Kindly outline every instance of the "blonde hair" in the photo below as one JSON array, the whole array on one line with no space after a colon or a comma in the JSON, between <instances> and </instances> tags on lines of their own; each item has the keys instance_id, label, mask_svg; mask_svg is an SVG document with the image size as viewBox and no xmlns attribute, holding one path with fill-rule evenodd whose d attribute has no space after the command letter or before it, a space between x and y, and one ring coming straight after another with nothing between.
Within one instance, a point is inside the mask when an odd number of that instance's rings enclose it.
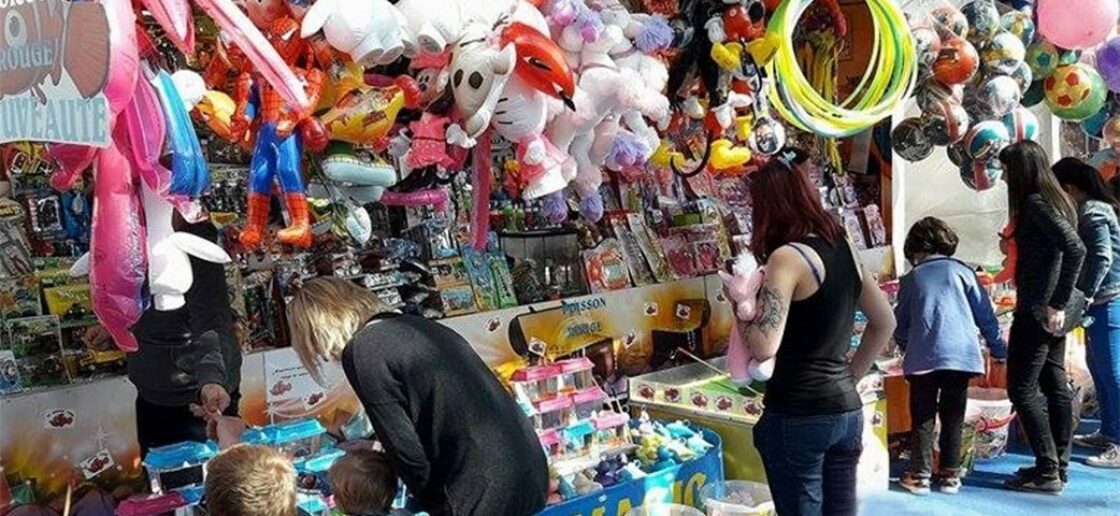
<instances>
[{"instance_id":1,"label":"blonde hair","mask_svg":"<svg viewBox=\"0 0 1120 516\"><path fill-rule=\"evenodd\" d=\"M396 495L398 486L396 477L384 453L368 449L350 450L335 462L328 472L328 479L337 509L347 514L371 514L389 510Z\"/></svg>"},{"instance_id":2,"label":"blonde hair","mask_svg":"<svg viewBox=\"0 0 1120 516\"><path fill-rule=\"evenodd\" d=\"M371 317L387 310L384 304L373 294L350 281L337 278L321 277L309 280L297 290L287 306L287 317L291 332L291 343L305 367L320 385L325 385L321 369L321 363L338 360L343 350L351 339Z\"/></svg>"},{"instance_id":3,"label":"blonde hair","mask_svg":"<svg viewBox=\"0 0 1120 516\"><path fill-rule=\"evenodd\" d=\"M224 451L207 464L206 491L207 508L211 516L295 516L297 512L296 473L289 458L269 447L241 444Z\"/></svg>"}]
</instances>

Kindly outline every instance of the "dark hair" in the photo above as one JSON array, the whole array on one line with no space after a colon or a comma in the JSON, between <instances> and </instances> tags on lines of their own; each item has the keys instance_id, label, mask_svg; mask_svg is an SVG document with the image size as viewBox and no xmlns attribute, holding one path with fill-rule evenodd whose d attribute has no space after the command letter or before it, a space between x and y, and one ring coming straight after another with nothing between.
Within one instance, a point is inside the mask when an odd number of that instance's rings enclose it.
<instances>
[{"instance_id":1,"label":"dark hair","mask_svg":"<svg viewBox=\"0 0 1120 516\"><path fill-rule=\"evenodd\" d=\"M1063 186L1067 185L1075 187L1086 195L1088 199L1094 200L1106 203L1112 207L1114 211L1120 213L1120 206L1114 193L1104 182L1097 169L1079 159L1071 157L1067 157L1060 160L1051 167L1059 183Z\"/></svg>"},{"instance_id":2,"label":"dark hair","mask_svg":"<svg viewBox=\"0 0 1120 516\"><path fill-rule=\"evenodd\" d=\"M794 241L814 234L834 243L843 236L843 228L837 220L825 210L818 191L810 182L802 165L808 161L808 154L799 149L790 148L780 152L760 169L749 176L750 192L753 203L753 231L750 248L760 262L765 262L775 250Z\"/></svg>"},{"instance_id":3,"label":"dark hair","mask_svg":"<svg viewBox=\"0 0 1120 516\"><path fill-rule=\"evenodd\" d=\"M1057 179L1051 170L1046 152L1038 143L1028 140L1009 145L1000 152L999 159L1005 172L1009 190L1009 205L1012 219L1016 221L1021 214L1029 196L1039 194L1043 200L1062 215L1073 227L1077 226L1076 210L1068 196L1061 189ZM1017 222L1015 227L1022 227Z\"/></svg>"},{"instance_id":4,"label":"dark hair","mask_svg":"<svg viewBox=\"0 0 1120 516\"><path fill-rule=\"evenodd\" d=\"M917 222L909 229L904 245L904 257L912 263L918 254L953 256L959 243L959 237L943 220L933 217L925 217Z\"/></svg>"}]
</instances>

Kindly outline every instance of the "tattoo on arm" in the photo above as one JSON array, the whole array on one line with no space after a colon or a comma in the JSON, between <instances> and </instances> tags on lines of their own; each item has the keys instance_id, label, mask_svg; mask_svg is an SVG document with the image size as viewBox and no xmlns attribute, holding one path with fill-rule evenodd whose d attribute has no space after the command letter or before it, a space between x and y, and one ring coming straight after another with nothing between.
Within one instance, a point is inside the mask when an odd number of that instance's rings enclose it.
<instances>
[{"instance_id":1,"label":"tattoo on arm","mask_svg":"<svg viewBox=\"0 0 1120 516\"><path fill-rule=\"evenodd\" d=\"M758 296L759 296L760 310L752 325L756 326L763 334L769 335L780 328L781 321L784 310L783 303L776 289L768 285L763 285L760 290Z\"/></svg>"}]
</instances>

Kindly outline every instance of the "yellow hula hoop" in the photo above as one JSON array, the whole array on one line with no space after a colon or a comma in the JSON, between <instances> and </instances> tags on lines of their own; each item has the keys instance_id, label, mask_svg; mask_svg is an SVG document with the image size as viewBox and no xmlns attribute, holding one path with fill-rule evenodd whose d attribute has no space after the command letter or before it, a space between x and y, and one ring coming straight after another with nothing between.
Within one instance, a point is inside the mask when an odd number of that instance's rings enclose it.
<instances>
[{"instance_id":1,"label":"yellow hula hoop","mask_svg":"<svg viewBox=\"0 0 1120 516\"><path fill-rule=\"evenodd\" d=\"M785 0L780 6L769 23L768 30L778 34L783 41L774 58L766 67L770 79L767 92L771 104L782 118L802 130L826 137L837 138L849 136L862 132L892 114L911 93L916 79L917 67L913 41L905 17L892 0L867 0L872 17L874 45L868 67L854 91L838 105L827 99L815 89L798 63L798 53L792 43L793 33L798 21L814 0ZM834 92L827 90L824 94L831 97ZM815 75L823 70L812 70Z\"/></svg>"}]
</instances>

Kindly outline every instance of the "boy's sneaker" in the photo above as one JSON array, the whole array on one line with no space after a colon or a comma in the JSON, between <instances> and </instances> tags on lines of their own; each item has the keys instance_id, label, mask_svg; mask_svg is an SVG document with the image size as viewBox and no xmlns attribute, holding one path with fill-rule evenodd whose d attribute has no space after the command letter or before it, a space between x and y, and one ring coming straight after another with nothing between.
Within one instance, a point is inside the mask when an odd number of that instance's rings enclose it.
<instances>
[{"instance_id":1,"label":"boy's sneaker","mask_svg":"<svg viewBox=\"0 0 1120 516\"><path fill-rule=\"evenodd\" d=\"M937 485L940 492L946 494L959 494L962 484L961 479L956 476L943 476L937 478Z\"/></svg>"},{"instance_id":2,"label":"boy's sneaker","mask_svg":"<svg viewBox=\"0 0 1120 516\"><path fill-rule=\"evenodd\" d=\"M1090 457L1086 459L1086 464L1090 466L1099 468L1120 469L1120 445L1115 445L1115 444L1103 453L1097 456Z\"/></svg>"},{"instance_id":3,"label":"boy's sneaker","mask_svg":"<svg viewBox=\"0 0 1120 516\"><path fill-rule=\"evenodd\" d=\"M902 475L899 481L899 485L913 494L921 496L929 495L931 491L931 484L930 479L921 477L906 470Z\"/></svg>"},{"instance_id":4,"label":"boy's sneaker","mask_svg":"<svg viewBox=\"0 0 1120 516\"><path fill-rule=\"evenodd\" d=\"M1107 450L1116 443L1111 439L1098 431L1091 434L1078 435L1073 438L1073 443L1079 446L1104 450Z\"/></svg>"},{"instance_id":5,"label":"boy's sneaker","mask_svg":"<svg viewBox=\"0 0 1120 516\"><path fill-rule=\"evenodd\" d=\"M1060 495L1064 485L1058 473L1048 475L1039 473L1036 469L1030 468L1023 472L1004 482L1004 486L1009 489L1017 491L1041 493L1045 494Z\"/></svg>"},{"instance_id":6,"label":"boy's sneaker","mask_svg":"<svg viewBox=\"0 0 1120 516\"><path fill-rule=\"evenodd\" d=\"M1036 471L1036 467L1022 467L1017 470L1015 474L1017 476L1032 475ZM1061 468L1059 471L1059 478L1064 486L1069 484L1068 468Z\"/></svg>"}]
</instances>

